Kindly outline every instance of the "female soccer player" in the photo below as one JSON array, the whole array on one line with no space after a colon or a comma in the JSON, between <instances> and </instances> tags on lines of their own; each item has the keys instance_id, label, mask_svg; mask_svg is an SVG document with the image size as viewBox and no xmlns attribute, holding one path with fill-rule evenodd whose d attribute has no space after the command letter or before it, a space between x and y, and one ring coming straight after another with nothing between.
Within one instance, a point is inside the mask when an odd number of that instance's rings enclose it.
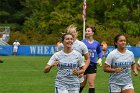
<instances>
[{"instance_id":1,"label":"female soccer player","mask_svg":"<svg viewBox=\"0 0 140 93\"><path fill-rule=\"evenodd\" d=\"M109 83L110 93L134 93L134 88L132 83L131 72L131 67L135 76L139 75L138 74L138 73L135 62L134 56L132 52L126 49L126 39L124 35L120 34L118 34L114 39L114 43L116 50L115 48L112 52L111 51L108 55L105 62L104 67L104 71L112 74L110 76Z\"/></svg>"},{"instance_id":2,"label":"female soccer player","mask_svg":"<svg viewBox=\"0 0 140 93\"><path fill-rule=\"evenodd\" d=\"M55 53L50 59L47 65L44 70L45 73L48 73L53 66L57 66L58 68L58 70L55 82L55 88L56 92L54 93L79 93L80 84L79 80L78 75L84 73L84 66L85 64L82 58L82 55L78 52L72 49L73 41L73 36L71 34L67 33L62 36L62 42L64 46L64 49Z\"/></svg>"},{"instance_id":3,"label":"female soccer player","mask_svg":"<svg viewBox=\"0 0 140 93\"><path fill-rule=\"evenodd\" d=\"M90 62L90 58L89 55L88 50L85 44L77 39L78 33L76 29L78 28L76 26L72 24L73 25L68 26L67 29L67 33L68 33L72 34L74 38L74 42L73 43L72 48L80 53L84 56L85 60L85 64L84 69L88 69L86 68L88 67ZM59 43L58 50L58 51L63 50L64 47L62 43L60 45Z\"/></svg>"},{"instance_id":4,"label":"female soccer player","mask_svg":"<svg viewBox=\"0 0 140 93\"><path fill-rule=\"evenodd\" d=\"M85 45L87 46L89 54L90 54L90 64L86 70L84 74L85 74L85 80L82 85L81 88L81 92L82 90L82 86L83 88L86 84L86 81L88 81L89 91L88 93L95 93L95 90L94 81L96 77L96 73L97 65L98 62L101 67L102 63L101 61L102 61L101 57L102 59L102 50L100 46L100 43L98 41L94 40L93 36L96 31L95 27L88 27L86 28L85 37L87 38L81 41L84 42ZM98 61L96 61L96 55L98 55Z\"/></svg>"}]
</instances>

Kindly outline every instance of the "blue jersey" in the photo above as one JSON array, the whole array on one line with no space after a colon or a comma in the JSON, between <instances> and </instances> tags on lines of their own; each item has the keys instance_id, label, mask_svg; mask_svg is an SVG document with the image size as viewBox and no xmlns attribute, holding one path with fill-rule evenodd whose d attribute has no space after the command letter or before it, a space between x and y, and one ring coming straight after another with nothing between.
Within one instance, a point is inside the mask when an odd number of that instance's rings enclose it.
<instances>
[{"instance_id":1,"label":"blue jersey","mask_svg":"<svg viewBox=\"0 0 140 93\"><path fill-rule=\"evenodd\" d=\"M102 50L100 46L100 43L98 41L94 40L93 43L90 43L85 39L81 41L87 46L90 57L90 65L92 66L93 63L97 63L96 59L96 55L99 57L97 58L102 58Z\"/></svg>"}]
</instances>

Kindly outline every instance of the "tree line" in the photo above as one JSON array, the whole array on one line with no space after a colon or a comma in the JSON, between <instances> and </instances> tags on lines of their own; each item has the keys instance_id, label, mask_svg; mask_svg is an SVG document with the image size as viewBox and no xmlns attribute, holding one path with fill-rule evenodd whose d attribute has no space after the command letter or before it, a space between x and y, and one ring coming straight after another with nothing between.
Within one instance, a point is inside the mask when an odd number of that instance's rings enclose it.
<instances>
[{"instance_id":1,"label":"tree line","mask_svg":"<svg viewBox=\"0 0 140 93\"><path fill-rule=\"evenodd\" d=\"M82 15L83 7L83 0L0 0L0 26L10 26L11 30L11 33L9 43L10 45L16 39L18 39L21 43L22 44L54 44L58 41L61 34L65 32L67 27L71 24L75 24L77 27L78 32L79 30L79 34L78 38L81 40L82 39L83 25ZM107 41L108 45L112 45L114 36L118 33L122 33L126 35L127 39L127 41L134 45L140 40L140 0L86 0L87 7L86 12L86 25L95 26L97 30L97 31L94 37L100 41L100 42L104 40Z\"/></svg>"}]
</instances>

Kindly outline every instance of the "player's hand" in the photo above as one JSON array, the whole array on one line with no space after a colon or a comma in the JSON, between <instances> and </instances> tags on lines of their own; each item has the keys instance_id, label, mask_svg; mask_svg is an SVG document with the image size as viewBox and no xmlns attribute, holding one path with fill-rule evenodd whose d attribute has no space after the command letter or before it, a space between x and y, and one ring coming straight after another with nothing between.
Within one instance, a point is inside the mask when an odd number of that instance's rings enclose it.
<instances>
[{"instance_id":1,"label":"player's hand","mask_svg":"<svg viewBox=\"0 0 140 93\"><path fill-rule=\"evenodd\" d=\"M116 67L118 68L114 68L115 72L116 73L120 73L123 69L124 68Z\"/></svg>"},{"instance_id":2,"label":"player's hand","mask_svg":"<svg viewBox=\"0 0 140 93\"><path fill-rule=\"evenodd\" d=\"M102 59L100 57L97 62L99 65L100 66L102 66Z\"/></svg>"},{"instance_id":3,"label":"player's hand","mask_svg":"<svg viewBox=\"0 0 140 93\"><path fill-rule=\"evenodd\" d=\"M79 75L79 71L76 69L74 69L73 72L74 75Z\"/></svg>"},{"instance_id":4,"label":"player's hand","mask_svg":"<svg viewBox=\"0 0 140 93\"><path fill-rule=\"evenodd\" d=\"M79 74L79 76L80 78L84 76L84 74Z\"/></svg>"},{"instance_id":5,"label":"player's hand","mask_svg":"<svg viewBox=\"0 0 140 93\"><path fill-rule=\"evenodd\" d=\"M135 76L138 76L138 72L139 71L135 70L133 72Z\"/></svg>"},{"instance_id":6,"label":"player's hand","mask_svg":"<svg viewBox=\"0 0 140 93\"><path fill-rule=\"evenodd\" d=\"M60 62L58 61L56 61L50 66L54 67L52 66L56 66L60 64Z\"/></svg>"}]
</instances>

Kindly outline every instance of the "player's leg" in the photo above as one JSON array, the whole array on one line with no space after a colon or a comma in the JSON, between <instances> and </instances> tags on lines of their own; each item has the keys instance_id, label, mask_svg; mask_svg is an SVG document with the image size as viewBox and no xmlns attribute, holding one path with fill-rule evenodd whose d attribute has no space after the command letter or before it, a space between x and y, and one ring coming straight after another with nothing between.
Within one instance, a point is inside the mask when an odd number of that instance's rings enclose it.
<instances>
[{"instance_id":1,"label":"player's leg","mask_svg":"<svg viewBox=\"0 0 140 93\"><path fill-rule=\"evenodd\" d=\"M58 89L56 86L55 91L55 93L69 93L68 90L65 89L61 90L63 89Z\"/></svg>"},{"instance_id":2,"label":"player's leg","mask_svg":"<svg viewBox=\"0 0 140 93\"><path fill-rule=\"evenodd\" d=\"M123 86L122 93L135 93L134 90L134 88L132 84L128 84L130 85L126 85L124 88Z\"/></svg>"},{"instance_id":3,"label":"player's leg","mask_svg":"<svg viewBox=\"0 0 140 93\"><path fill-rule=\"evenodd\" d=\"M83 88L86 86L87 79L85 74L84 76L84 80L81 84L80 82L80 89L79 93L82 93Z\"/></svg>"},{"instance_id":4,"label":"player's leg","mask_svg":"<svg viewBox=\"0 0 140 93\"><path fill-rule=\"evenodd\" d=\"M96 76L97 67L97 63L93 63L91 67L90 65L89 68L87 75L87 79L88 83L89 91L88 93L95 93L95 88L94 83Z\"/></svg>"},{"instance_id":5,"label":"player's leg","mask_svg":"<svg viewBox=\"0 0 140 93\"><path fill-rule=\"evenodd\" d=\"M94 82L96 77L96 73L92 73L94 74L87 74L87 79L88 83L89 91L88 93L95 93L95 87Z\"/></svg>"}]
</instances>

